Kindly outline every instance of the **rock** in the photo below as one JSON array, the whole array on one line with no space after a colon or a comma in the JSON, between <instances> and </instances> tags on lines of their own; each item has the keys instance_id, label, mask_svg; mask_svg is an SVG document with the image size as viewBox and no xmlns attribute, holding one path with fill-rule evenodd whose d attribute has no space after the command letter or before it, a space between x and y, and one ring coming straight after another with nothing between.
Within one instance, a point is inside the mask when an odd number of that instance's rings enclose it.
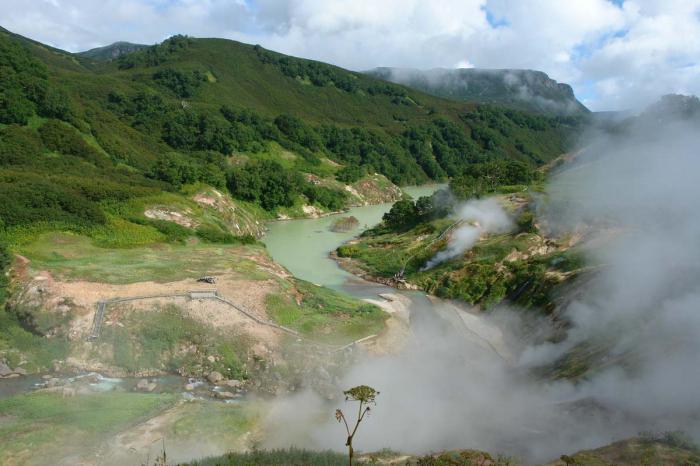
<instances>
[{"instance_id":1,"label":"rock","mask_svg":"<svg viewBox=\"0 0 700 466\"><path fill-rule=\"evenodd\" d=\"M47 380L52 378L52 376L48 374L44 374L46 375L42 375L42 379Z\"/></svg>"},{"instance_id":2,"label":"rock","mask_svg":"<svg viewBox=\"0 0 700 466\"><path fill-rule=\"evenodd\" d=\"M151 392L156 388L157 384L154 382L150 382L146 379L140 379L136 386L136 389L142 391Z\"/></svg>"},{"instance_id":3,"label":"rock","mask_svg":"<svg viewBox=\"0 0 700 466\"><path fill-rule=\"evenodd\" d=\"M62 398L73 397L75 396L77 392L75 388L67 387L63 387L61 392L62 394Z\"/></svg>"},{"instance_id":4,"label":"rock","mask_svg":"<svg viewBox=\"0 0 700 466\"><path fill-rule=\"evenodd\" d=\"M13 372L10 368L5 362L1 361L0 362L0 377L5 377L13 373Z\"/></svg>"},{"instance_id":5,"label":"rock","mask_svg":"<svg viewBox=\"0 0 700 466\"><path fill-rule=\"evenodd\" d=\"M27 371L24 368L18 367L16 368L15 368L13 372L20 375L25 376L27 375Z\"/></svg>"},{"instance_id":6,"label":"rock","mask_svg":"<svg viewBox=\"0 0 700 466\"><path fill-rule=\"evenodd\" d=\"M243 382L234 379L230 379L223 382L223 385L225 385L232 388L240 388L243 384Z\"/></svg>"},{"instance_id":7,"label":"rock","mask_svg":"<svg viewBox=\"0 0 700 466\"><path fill-rule=\"evenodd\" d=\"M59 372L62 370L62 366L60 361L56 360L55 359L52 363L52 366L53 372Z\"/></svg>"},{"instance_id":8,"label":"rock","mask_svg":"<svg viewBox=\"0 0 700 466\"><path fill-rule=\"evenodd\" d=\"M194 390L196 387L194 383L189 383L185 385L185 390L190 391Z\"/></svg>"},{"instance_id":9,"label":"rock","mask_svg":"<svg viewBox=\"0 0 700 466\"><path fill-rule=\"evenodd\" d=\"M216 371L213 371L208 374L207 378L209 382L213 384L217 384L223 380L224 378L221 373L220 373Z\"/></svg>"},{"instance_id":10,"label":"rock","mask_svg":"<svg viewBox=\"0 0 700 466\"><path fill-rule=\"evenodd\" d=\"M214 363L215 361L215 357L213 355L209 355L208 357L207 355L207 359L210 363Z\"/></svg>"},{"instance_id":11,"label":"rock","mask_svg":"<svg viewBox=\"0 0 700 466\"><path fill-rule=\"evenodd\" d=\"M235 398L236 395L234 393L226 391L222 391L220 392L215 392L215 397L219 399L231 399Z\"/></svg>"}]
</instances>

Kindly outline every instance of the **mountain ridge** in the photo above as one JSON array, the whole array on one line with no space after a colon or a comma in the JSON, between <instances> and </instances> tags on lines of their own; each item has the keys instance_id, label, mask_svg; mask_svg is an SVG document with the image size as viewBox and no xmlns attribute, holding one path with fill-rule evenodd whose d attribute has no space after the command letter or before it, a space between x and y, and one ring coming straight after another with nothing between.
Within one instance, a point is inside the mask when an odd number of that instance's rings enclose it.
<instances>
[{"instance_id":1,"label":"mountain ridge","mask_svg":"<svg viewBox=\"0 0 700 466\"><path fill-rule=\"evenodd\" d=\"M94 48L76 53L76 55L100 61L110 61L119 58L120 56L135 52L142 49L149 47L149 45L133 43L124 41L118 41L108 45Z\"/></svg>"},{"instance_id":2,"label":"mountain ridge","mask_svg":"<svg viewBox=\"0 0 700 466\"><path fill-rule=\"evenodd\" d=\"M558 115L588 114L589 110L577 100L570 85L557 82L541 71L525 69L488 69L466 68L453 69L437 68L425 70L405 68L380 67L365 71L366 74L417 89L433 95L456 100L505 105L518 109Z\"/></svg>"}]
</instances>

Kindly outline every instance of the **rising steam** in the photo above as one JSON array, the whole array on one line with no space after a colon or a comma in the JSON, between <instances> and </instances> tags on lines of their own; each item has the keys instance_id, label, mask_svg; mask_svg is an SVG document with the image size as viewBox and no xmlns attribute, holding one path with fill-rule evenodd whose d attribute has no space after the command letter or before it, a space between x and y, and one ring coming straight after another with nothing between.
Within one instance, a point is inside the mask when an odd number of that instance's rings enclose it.
<instances>
[{"instance_id":1,"label":"rising steam","mask_svg":"<svg viewBox=\"0 0 700 466\"><path fill-rule=\"evenodd\" d=\"M513 226L512 221L497 200L493 198L480 200L468 201L456 209L458 220L464 223L451 234L446 248L438 253L425 264L422 270L427 270L447 260L457 257L472 248L482 235L493 233L503 233L509 231Z\"/></svg>"},{"instance_id":2,"label":"rising steam","mask_svg":"<svg viewBox=\"0 0 700 466\"><path fill-rule=\"evenodd\" d=\"M558 343L545 343L518 334L525 313L510 309L495 310L482 319L501 328L518 357L514 365L474 342L474 333L446 323L440 316L456 311L414 299L411 317L413 335L404 351L393 356L363 358L338 384L339 389L366 383L382 391L377 407L356 442L365 451L388 447L409 452L425 452L451 448L476 448L515 454L529 463L554 459L561 454L600 446L643 431L684 430L695 439L700 439L700 372L700 217L697 213L700 196L700 133L697 126L657 121L628 126L622 136L592 135L586 142L588 149L553 180L549 189L550 202L543 219L552 231L583 233L589 261L597 270L585 293L558 311L571 322L566 337ZM280 401L269 421L269 446L295 444L319 448L342 447L343 432L332 420L333 407L339 406L307 392ZM582 382L548 381L531 375L530 368L550 365L583 344L605 349L606 355ZM465 205L460 214L484 228L488 224L503 229L504 217L491 200ZM458 246L451 245L442 259L472 245L476 234L455 235Z\"/></svg>"}]
</instances>

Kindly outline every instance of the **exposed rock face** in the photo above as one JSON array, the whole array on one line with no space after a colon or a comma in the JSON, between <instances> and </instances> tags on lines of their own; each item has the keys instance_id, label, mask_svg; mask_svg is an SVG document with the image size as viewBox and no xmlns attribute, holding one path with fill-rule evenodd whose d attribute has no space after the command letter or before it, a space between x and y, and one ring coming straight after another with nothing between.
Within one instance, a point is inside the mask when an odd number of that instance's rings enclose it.
<instances>
[{"instance_id":1,"label":"exposed rock face","mask_svg":"<svg viewBox=\"0 0 700 466\"><path fill-rule=\"evenodd\" d=\"M130 43L121 41L105 46L91 49L86 51L80 52L77 55L83 56L94 60L105 61L111 61L123 55L129 54L147 47L147 45Z\"/></svg>"},{"instance_id":2,"label":"exposed rock face","mask_svg":"<svg viewBox=\"0 0 700 466\"><path fill-rule=\"evenodd\" d=\"M262 237L265 232L264 222L260 219L251 211L233 199L228 195L214 189L209 189L196 194L192 199L204 208L215 210L220 218L224 220L230 232L237 236L242 236L249 235L258 238Z\"/></svg>"},{"instance_id":3,"label":"exposed rock face","mask_svg":"<svg viewBox=\"0 0 700 466\"><path fill-rule=\"evenodd\" d=\"M185 227L188 228L194 228L200 224L191 217L191 212L188 208L181 211L176 210L176 209L163 206L150 207L144 211L144 215L148 218L159 220L170 221Z\"/></svg>"}]
</instances>

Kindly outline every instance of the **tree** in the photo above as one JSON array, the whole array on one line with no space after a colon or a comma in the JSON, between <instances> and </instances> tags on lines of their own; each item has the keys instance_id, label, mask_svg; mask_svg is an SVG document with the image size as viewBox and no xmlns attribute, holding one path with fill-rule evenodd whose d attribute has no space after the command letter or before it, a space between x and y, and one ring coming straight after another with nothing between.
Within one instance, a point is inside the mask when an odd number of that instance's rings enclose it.
<instances>
[{"instance_id":1,"label":"tree","mask_svg":"<svg viewBox=\"0 0 700 466\"><path fill-rule=\"evenodd\" d=\"M398 230L407 226L413 223L417 220L415 202L409 199L403 199L394 203L390 211L383 215L383 220L387 227L394 230Z\"/></svg>"},{"instance_id":2,"label":"tree","mask_svg":"<svg viewBox=\"0 0 700 466\"><path fill-rule=\"evenodd\" d=\"M360 385L343 392L345 396L345 401L354 401L359 402L358 414L354 426L351 431L346 417L341 409L336 409L335 416L338 423L343 422L345 426L347 434L346 445L348 447L349 465L352 466L353 455L354 453L352 444L354 436L361 422L370 411L370 404L376 404L375 399L379 392L373 388L365 385Z\"/></svg>"}]
</instances>

